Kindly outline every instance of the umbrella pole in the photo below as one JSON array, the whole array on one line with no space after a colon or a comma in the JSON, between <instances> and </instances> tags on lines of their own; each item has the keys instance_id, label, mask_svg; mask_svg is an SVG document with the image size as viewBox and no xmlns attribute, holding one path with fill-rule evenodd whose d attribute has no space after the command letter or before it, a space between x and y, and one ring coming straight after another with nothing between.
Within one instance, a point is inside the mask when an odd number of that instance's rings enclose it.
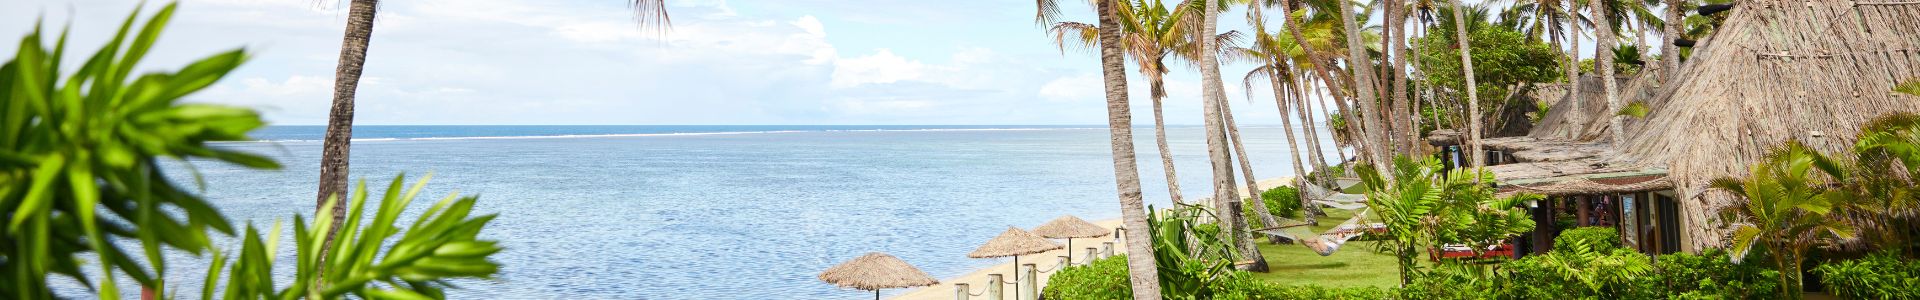
<instances>
[{"instance_id":1,"label":"umbrella pole","mask_svg":"<svg viewBox=\"0 0 1920 300\"><path fill-rule=\"evenodd\" d=\"M875 289L875 300L880 300L880 289Z\"/></svg>"},{"instance_id":2,"label":"umbrella pole","mask_svg":"<svg viewBox=\"0 0 1920 300\"><path fill-rule=\"evenodd\" d=\"M1068 259L1070 265L1072 261L1072 256L1074 248L1072 246L1072 242L1073 238L1069 237L1067 240L1067 247L1065 248Z\"/></svg>"}]
</instances>

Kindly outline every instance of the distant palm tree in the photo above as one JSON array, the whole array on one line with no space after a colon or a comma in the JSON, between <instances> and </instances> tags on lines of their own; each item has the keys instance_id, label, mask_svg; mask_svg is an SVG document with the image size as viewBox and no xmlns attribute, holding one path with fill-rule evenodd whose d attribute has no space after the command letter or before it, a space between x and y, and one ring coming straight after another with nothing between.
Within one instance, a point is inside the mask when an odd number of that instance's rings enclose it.
<instances>
[{"instance_id":1,"label":"distant palm tree","mask_svg":"<svg viewBox=\"0 0 1920 300\"><path fill-rule=\"evenodd\" d=\"M1388 128L1379 120L1380 115L1373 112L1379 100L1377 87L1372 66L1361 37L1356 14L1352 10L1353 5L1343 2L1339 7L1340 18L1343 25L1348 55L1347 62L1358 80L1352 86L1358 96L1359 105L1354 113L1365 129L1360 132L1363 143L1373 145L1370 160L1376 163L1389 163L1391 155L1385 139L1381 134ZM1394 180L1390 174L1386 180Z\"/></svg>"},{"instance_id":2,"label":"distant palm tree","mask_svg":"<svg viewBox=\"0 0 1920 300\"><path fill-rule=\"evenodd\" d=\"M1098 22L1096 26L1109 120L1110 138L1118 196L1122 212L1126 246L1128 250L1129 283L1135 300L1156 300L1161 298L1154 252L1141 192L1131 129L1132 121L1127 95L1124 60L1125 53L1121 46L1123 37L1118 15L1125 4L1115 0L1094 0ZM1037 0L1036 22L1043 25L1050 23L1060 12L1057 0Z\"/></svg>"},{"instance_id":3,"label":"distant palm tree","mask_svg":"<svg viewBox=\"0 0 1920 300\"><path fill-rule=\"evenodd\" d=\"M365 62L379 0L350 0L347 27L340 52L333 98L323 143L319 184L315 209L328 207L329 198L334 203L332 216L336 224L345 222L347 207L343 194L347 189L350 144L352 135L355 95ZM628 0L642 25L664 28L671 23L663 0ZM330 233L326 244L330 245L333 237Z\"/></svg>"},{"instance_id":4,"label":"distant palm tree","mask_svg":"<svg viewBox=\"0 0 1920 300\"><path fill-rule=\"evenodd\" d=\"M1188 46L1190 40L1186 36L1186 18L1189 14L1186 5L1170 10L1159 0L1127 0L1126 8L1118 17L1123 35L1121 48L1125 49L1136 63L1140 74L1148 80L1155 127L1155 139L1172 203L1184 203L1173 159L1167 139L1163 111L1163 100L1166 96L1163 77L1169 72L1164 59L1170 55L1182 55L1176 50ZM1098 44L1098 25L1075 22L1057 22L1048 30L1054 37L1054 43L1064 51L1069 43L1091 48Z\"/></svg>"}]
</instances>

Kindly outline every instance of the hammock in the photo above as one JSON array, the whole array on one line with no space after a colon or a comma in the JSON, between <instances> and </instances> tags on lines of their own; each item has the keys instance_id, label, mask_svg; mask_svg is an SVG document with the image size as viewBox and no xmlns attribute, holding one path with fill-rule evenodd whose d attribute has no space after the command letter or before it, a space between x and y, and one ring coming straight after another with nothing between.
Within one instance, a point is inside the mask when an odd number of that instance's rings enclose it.
<instances>
[{"instance_id":1,"label":"hammock","mask_svg":"<svg viewBox=\"0 0 1920 300\"><path fill-rule=\"evenodd\" d=\"M1300 182L1295 185L1303 187L1304 191L1312 202L1320 205L1347 210L1352 210L1366 207L1366 196L1355 194L1339 193L1331 191L1314 184L1302 184L1305 182Z\"/></svg>"},{"instance_id":2,"label":"hammock","mask_svg":"<svg viewBox=\"0 0 1920 300\"><path fill-rule=\"evenodd\" d=\"M1370 209L1358 212L1351 218L1324 233L1316 234L1310 232L1305 223L1288 219L1280 219L1281 226L1257 230L1256 232L1289 239L1297 242L1313 250L1321 256L1328 256L1339 249L1346 242L1367 232L1385 228L1384 224L1376 223L1360 224L1365 218Z\"/></svg>"}]
</instances>

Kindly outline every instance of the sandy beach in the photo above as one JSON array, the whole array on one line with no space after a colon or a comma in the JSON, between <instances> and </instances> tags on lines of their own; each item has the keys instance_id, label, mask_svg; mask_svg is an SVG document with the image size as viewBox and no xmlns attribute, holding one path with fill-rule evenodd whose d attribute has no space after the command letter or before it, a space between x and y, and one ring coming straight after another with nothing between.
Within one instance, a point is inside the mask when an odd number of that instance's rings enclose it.
<instances>
[{"instance_id":1,"label":"sandy beach","mask_svg":"<svg viewBox=\"0 0 1920 300\"><path fill-rule=\"evenodd\" d=\"M976 270L960 276L942 279L940 284L911 290L905 293L892 296L887 299L912 300L922 300L953 299L956 292L955 283L967 283L972 293L984 293L989 274L1010 274L1014 268L1012 260L1008 259L1001 263ZM1059 256L1066 255L1068 250L1074 250L1073 260L1077 263L1084 262L1083 256L1086 247L1099 247L1101 242L1115 241L1114 254L1125 254L1126 250L1122 239L1109 236L1100 238L1074 239L1073 249L1064 249L1023 256L1021 262L1035 264L1038 269L1043 271L1054 270ZM1258 180L1257 185L1263 189L1287 184L1293 177L1289 176ZM1093 224L1110 229L1121 227L1121 219L1093 220ZM1041 290L1044 290L1047 281L1054 272L1045 272L1038 275ZM1013 299L1016 289L1009 283L1004 290L1006 299ZM1186 201L1208 201L1211 195L1203 195L1199 197L1188 197ZM1248 192L1243 185L1241 193L1244 197ZM1003 277L1011 283L1013 276Z\"/></svg>"}]
</instances>

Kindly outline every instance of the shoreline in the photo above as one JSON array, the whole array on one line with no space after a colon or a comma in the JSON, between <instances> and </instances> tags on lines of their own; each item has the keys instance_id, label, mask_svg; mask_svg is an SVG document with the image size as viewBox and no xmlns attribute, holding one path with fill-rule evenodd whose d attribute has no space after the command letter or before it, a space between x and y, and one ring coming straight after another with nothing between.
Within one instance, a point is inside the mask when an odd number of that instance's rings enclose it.
<instances>
[{"instance_id":1,"label":"shoreline","mask_svg":"<svg viewBox=\"0 0 1920 300\"><path fill-rule=\"evenodd\" d=\"M1009 259L1001 259L1005 261L988 266L977 268L961 275L941 279L939 284L910 289L902 293L886 297L886 299L907 300L928 300L953 299L956 291L954 283L965 283L970 285L969 289L975 293L984 293L987 280L989 274L1008 274L1014 269L1013 262ZM1083 248L1074 254L1073 260L1080 263L1083 259L1084 248L1088 246L1098 247L1100 242L1115 241L1114 254L1126 254L1126 248L1119 237L1108 236L1097 238L1075 239L1074 248ZM1046 270L1053 268L1057 261L1057 256L1066 255L1066 248L1046 252L1021 256L1023 263L1034 263L1039 270ZM1293 175L1258 180L1255 184L1262 188L1270 188L1282 185L1293 180ZM1120 227L1122 220L1117 218L1090 221L1094 224L1109 229ZM1046 282L1054 272L1039 273L1039 289L1044 291ZM1004 289L1006 296L1011 297L1017 292L1011 284L1012 276L1006 276L1009 285ZM1188 198L1190 202L1207 201L1212 197L1208 196ZM1243 196L1248 192L1244 185L1239 186Z\"/></svg>"}]
</instances>

